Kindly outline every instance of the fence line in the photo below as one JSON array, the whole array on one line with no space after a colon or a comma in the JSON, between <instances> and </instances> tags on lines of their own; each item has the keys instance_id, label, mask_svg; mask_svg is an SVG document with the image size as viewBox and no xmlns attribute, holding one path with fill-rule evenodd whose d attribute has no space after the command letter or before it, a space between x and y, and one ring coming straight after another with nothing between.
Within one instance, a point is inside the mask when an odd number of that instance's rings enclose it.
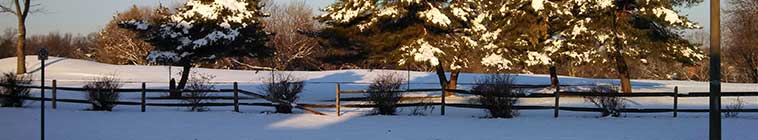
<instances>
[{"instance_id":1,"label":"fence line","mask_svg":"<svg viewBox=\"0 0 758 140\"><path fill-rule=\"evenodd\" d=\"M678 109L678 103L679 97L709 97L709 93L705 92L678 93L678 87L675 87L673 92L644 92L622 93L603 93L587 92L565 91L560 91L561 86L557 86L554 94L538 93L517 94L509 97L528 98L554 98L554 106L513 106L514 109L537 110L554 109L554 117L559 117L559 110L569 111L592 112L599 112L604 111L600 108L588 107L564 107L560 106L560 96L577 97L595 96L608 97L673 97L673 103L672 108L626 108L621 110L621 112L640 113L649 113L672 112L673 117L677 117L679 112L709 112L709 109ZM400 107L407 106L420 106L432 104L441 106L440 110L444 110L444 106L449 106L467 108L484 108L484 106L477 104L448 104L444 102L445 98L441 98L441 103L425 103L399 104ZM339 94L362 94L369 93L372 91L362 90L341 90L339 84L337 84L337 98L335 102L336 107L368 107L372 105L341 105ZM412 89L393 91L389 92L394 93L425 92L440 91L441 96L443 96L441 92L444 90L440 89ZM758 92L722 92L722 96L758 96ZM758 112L758 109L721 109L726 112L732 111L735 112ZM469 91L458 89L446 89L445 91L455 92L460 94L477 95ZM342 100L359 100L366 97L352 97L350 98L342 98ZM336 114L340 114L339 109Z\"/></svg>"},{"instance_id":2,"label":"fence line","mask_svg":"<svg viewBox=\"0 0 758 140\"><path fill-rule=\"evenodd\" d=\"M158 100L208 99L234 100L234 103L201 103L202 106L234 106L234 111L239 112L239 106L265 106L270 107L279 104L293 104L295 108L301 109L311 113L323 115L324 114L309 108L335 108L338 116L341 114L340 107L361 108L370 108L375 106L371 104L341 104L341 101L361 101L363 97L354 97L342 98L340 94L361 94L370 93L370 91L364 90L342 90L339 83L337 84L335 98L335 104L316 104L302 103L296 104L271 98L257 93L239 89L236 83L233 89L191 90L181 90L181 92L201 92L224 93L233 93L233 97L222 96L200 97L145 97L147 93L162 93L173 92L168 89L147 89L144 82L141 88L131 88L116 89L117 92L128 93L132 92L141 93L141 98L140 102L115 101L111 103L121 105L141 105L141 112L145 112L146 106L157 106L174 107L191 106L194 104L184 103L147 103L145 99ZM708 112L708 109L678 109L678 103L679 97L709 97L709 92L701 92L679 93L676 86L673 92L644 92L622 93L598 93L588 92L560 91L560 87L574 86L572 85L562 85L557 87L555 93L534 93L518 94L513 97L526 98L554 98L555 102L554 106L514 106L514 109L529 110L542 110L551 109L555 110L554 115L558 117L559 110L569 111L592 112L598 112L603 111L599 108L589 107L566 107L560 106L560 96L573 97L596 96L619 97L673 97L673 103L672 108L626 108L621 112L643 113L673 112L673 117L677 117L677 112ZM28 100L37 100L52 101L53 109L57 109L57 102L91 104L90 100L64 99L57 99L57 90L78 91L88 91L84 88L68 87L57 87L57 80L53 80L52 87L46 87L27 85L22 85L17 87L33 88L38 89L43 88L48 89L52 89L52 98L26 97L21 98ZM437 105L467 108L484 108L484 106L477 104L455 103L445 103L444 98L440 95L431 97L406 97L406 99L419 98L440 98L444 100L438 103L403 103L397 105L401 107ZM425 89L409 89L405 90L391 91L397 93L430 92L442 92L444 89L429 88ZM722 96L758 96L758 92L722 92ZM239 102L239 99L264 99L270 101L270 103L245 103ZM448 91L466 95L478 95L469 91L460 89L447 89L443 91ZM744 112L758 112L758 109L721 109L725 111ZM548 87L551 85L531 85L517 88L539 88ZM240 93L254 97L239 97L237 93ZM0 95L0 99L9 95ZM4 85L0 84L0 86L10 86Z\"/></svg>"}]
</instances>

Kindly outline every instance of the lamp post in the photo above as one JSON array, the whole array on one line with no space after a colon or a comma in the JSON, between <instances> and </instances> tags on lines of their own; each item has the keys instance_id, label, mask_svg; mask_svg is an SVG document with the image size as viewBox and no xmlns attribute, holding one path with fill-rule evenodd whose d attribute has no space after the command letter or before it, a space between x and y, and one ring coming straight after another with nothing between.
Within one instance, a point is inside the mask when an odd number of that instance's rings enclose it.
<instances>
[{"instance_id":1,"label":"lamp post","mask_svg":"<svg viewBox=\"0 0 758 140\"><path fill-rule=\"evenodd\" d=\"M709 101L710 99L709 120L709 134L710 140L721 140L721 111L720 109L721 105L720 101L721 97L720 72L721 74L720 65L721 64L720 55L721 50L720 43L720 0L710 0L710 24L710 33L711 31L710 40L710 68L709 72L710 76L710 86L709 88L710 92Z\"/></svg>"},{"instance_id":2,"label":"lamp post","mask_svg":"<svg viewBox=\"0 0 758 140\"><path fill-rule=\"evenodd\" d=\"M40 48L38 52L38 58L41 62L41 68L40 66L41 72L41 92L40 90L41 104L40 111L41 115L40 122L40 136L41 140L44 140L44 116L45 110L44 112L45 104L45 62L48 58L48 52L46 48Z\"/></svg>"}]
</instances>

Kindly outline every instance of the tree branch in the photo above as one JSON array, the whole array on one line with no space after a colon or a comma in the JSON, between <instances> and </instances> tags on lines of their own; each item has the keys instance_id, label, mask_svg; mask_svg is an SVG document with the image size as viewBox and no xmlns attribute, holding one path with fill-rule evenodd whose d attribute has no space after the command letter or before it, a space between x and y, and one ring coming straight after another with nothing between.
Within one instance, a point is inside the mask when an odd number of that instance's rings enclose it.
<instances>
[{"instance_id":1,"label":"tree branch","mask_svg":"<svg viewBox=\"0 0 758 140\"><path fill-rule=\"evenodd\" d=\"M0 5L0 13L11 13L15 14L14 10L13 9L1 4Z\"/></svg>"}]
</instances>

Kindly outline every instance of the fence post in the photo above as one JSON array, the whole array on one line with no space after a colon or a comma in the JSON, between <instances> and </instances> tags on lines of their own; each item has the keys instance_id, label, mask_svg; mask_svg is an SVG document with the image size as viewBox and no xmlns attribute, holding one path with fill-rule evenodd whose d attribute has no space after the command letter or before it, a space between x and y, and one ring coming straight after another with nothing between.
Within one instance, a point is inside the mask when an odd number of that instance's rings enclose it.
<instances>
[{"instance_id":1,"label":"fence post","mask_svg":"<svg viewBox=\"0 0 758 140\"><path fill-rule=\"evenodd\" d=\"M145 82L142 82L141 89L141 112L145 112L146 110L146 86Z\"/></svg>"},{"instance_id":2,"label":"fence post","mask_svg":"<svg viewBox=\"0 0 758 140\"><path fill-rule=\"evenodd\" d=\"M678 110L678 87L677 85L674 89L674 98L673 113L673 117L675 117L675 118L679 115L677 114Z\"/></svg>"},{"instance_id":3,"label":"fence post","mask_svg":"<svg viewBox=\"0 0 758 140\"><path fill-rule=\"evenodd\" d=\"M57 109L57 80L53 80L52 83L52 107L53 109Z\"/></svg>"},{"instance_id":4,"label":"fence post","mask_svg":"<svg viewBox=\"0 0 758 140\"><path fill-rule=\"evenodd\" d=\"M336 89L335 106L336 110L336 114L338 117L341 116L340 111L341 113L340 108L340 97L341 99L340 93L341 87L340 89L340 84L338 83L337 82Z\"/></svg>"},{"instance_id":5,"label":"fence post","mask_svg":"<svg viewBox=\"0 0 758 140\"><path fill-rule=\"evenodd\" d=\"M555 101L554 108L554 118L558 118L559 116L559 110L560 106L559 101L560 97L559 93L560 95L560 85L557 85L556 88L554 95L555 99L553 100Z\"/></svg>"},{"instance_id":6,"label":"fence post","mask_svg":"<svg viewBox=\"0 0 758 140\"><path fill-rule=\"evenodd\" d=\"M440 112L443 117L445 114L445 113L446 97L445 92L447 88L446 87L448 86L446 86L442 88L441 104L441 112Z\"/></svg>"},{"instance_id":7,"label":"fence post","mask_svg":"<svg viewBox=\"0 0 758 140\"><path fill-rule=\"evenodd\" d=\"M238 90L238 83L236 82L235 81L233 86L234 90L234 110L235 112L239 112L239 105Z\"/></svg>"}]
</instances>

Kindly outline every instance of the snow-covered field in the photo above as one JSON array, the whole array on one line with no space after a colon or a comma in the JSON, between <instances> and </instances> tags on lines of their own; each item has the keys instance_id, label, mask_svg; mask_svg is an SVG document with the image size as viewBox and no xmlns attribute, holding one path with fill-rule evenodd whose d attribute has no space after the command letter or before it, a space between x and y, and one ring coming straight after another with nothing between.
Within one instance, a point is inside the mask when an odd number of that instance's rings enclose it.
<instances>
[{"instance_id":1,"label":"snow-covered field","mask_svg":"<svg viewBox=\"0 0 758 140\"><path fill-rule=\"evenodd\" d=\"M226 140L321 139L419 139L423 140L494 139L563 139L568 140L581 139L658 139L663 140L680 139L684 140L707 139L708 123L707 113L680 113L680 117L672 118L670 113L627 113L623 118L598 118L598 113L561 111L561 118L552 118L552 110L535 110L521 111L519 117L514 119L482 119L486 114L482 110L448 107L446 116L440 116L437 108L428 111L426 116L409 116L411 108L403 108L398 116L366 116L370 109L343 108L343 117L335 117L333 109L319 109L328 116L319 116L298 112L292 115L260 113L273 110L274 108L242 106L241 113L232 112L232 107L212 107L210 112L185 112L186 108L168 107L148 107L146 113L139 112L139 106L117 106L113 112L82 111L89 106L81 104L60 103L57 110L46 109L46 139L99 140L103 139L130 140ZM85 82L104 75L114 75L126 83L124 87L137 88L140 82L148 82L148 88L166 88L169 77L168 66L133 66L104 64L82 60L51 57L46 68L46 80L57 79L59 86L80 87ZM404 77L410 77L411 88L438 88L436 76L430 72L413 72L389 70L340 70L314 72L296 71L276 73L289 73L308 82L300 102L316 102L321 103L334 98L335 82L344 82L343 89L363 89L371 79L382 73L396 72ZM30 102L26 108L0 108L0 140L35 139L39 138L39 102ZM258 91L258 86L271 76L270 71L256 71L193 69L200 73L215 75L219 88L229 88L231 82L240 82L242 90ZM758 126L758 114L742 113L739 118L723 118L724 139L758 139L758 133L753 132ZM632 80L635 91L671 91L678 85L680 92L708 92L708 83L691 81ZM663 97L630 98L629 108L671 107L672 99ZM618 80L608 79L592 79L561 76L561 84L577 85L616 84ZM549 84L548 75L524 75L517 76L517 84ZM708 108L707 98L680 98L680 108ZM723 83L723 91L758 91L758 85ZM554 100L550 98L521 99L521 105L540 105L551 106ZM9 72L15 70L15 58L0 59L0 72ZM39 78L39 63L35 57L28 57L27 66L35 79ZM580 98L561 98L561 106L590 106ZM83 94L61 90L58 98L82 99ZM758 108L758 97L742 97L748 108ZM461 74L461 83L474 82L481 74ZM121 100L138 100L137 94L124 94ZM466 102L465 97L456 97L452 102ZM724 105L730 104L735 98L723 98ZM241 102L264 102L260 100L244 100ZM180 68L174 66L173 73L179 72ZM460 88L470 87L463 83ZM418 93L423 95L436 93Z\"/></svg>"}]
</instances>

